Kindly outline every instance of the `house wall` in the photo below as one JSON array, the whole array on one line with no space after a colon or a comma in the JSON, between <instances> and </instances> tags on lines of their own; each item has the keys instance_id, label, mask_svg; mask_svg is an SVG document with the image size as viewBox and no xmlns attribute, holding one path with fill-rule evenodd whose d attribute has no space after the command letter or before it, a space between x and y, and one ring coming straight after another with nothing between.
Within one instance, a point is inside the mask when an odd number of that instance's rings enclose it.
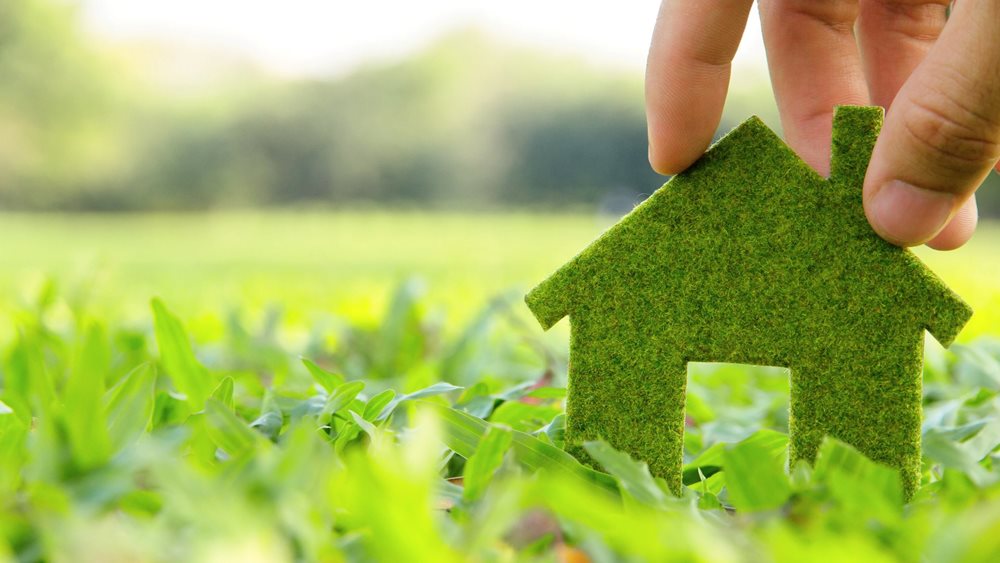
<instances>
[{"instance_id":1,"label":"house wall","mask_svg":"<svg viewBox=\"0 0 1000 563\"><path fill-rule=\"evenodd\" d=\"M921 374L924 337L923 330L901 331L891 326L895 319L888 315L883 323L866 323L864 332L845 330L834 338L811 339L803 334L797 351L777 350L750 352L744 346L730 352L717 348L705 352L700 344L688 345L673 338L678 333L666 325L652 325L625 315L611 315L608 306L582 310L571 318L571 357L567 405L567 449L579 458L588 461L582 442L602 438L614 447L648 463L653 474L664 478L675 492L680 493L688 361L710 361L786 365L791 368L790 427L790 460L813 461L824 436L829 435L850 444L872 459L900 470L905 495L909 497L920 482Z\"/></svg>"},{"instance_id":2,"label":"house wall","mask_svg":"<svg viewBox=\"0 0 1000 563\"><path fill-rule=\"evenodd\" d=\"M873 334L860 334L835 346L816 351L815 355L797 360L791 367L790 428L790 460L813 461L824 436L828 435L848 443L873 460L896 468L900 471L905 497L911 496L919 484L921 456L920 443L921 430L923 330L902 333L897 330Z\"/></svg>"},{"instance_id":3,"label":"house wall","mask_svg":"<svg viewBox=\"0 0 1000 563\"><path fill-rule=\"evenodd\" d=\"M581 460L590 461L581 443L601 438L616 448L649 464L652 473L665 479L675 494L680 494L686 377L686 365L675 347L637 326L608 324L607 317L599 316L597 323L592 315L582 314L571 318L571 334L566 437L567 449Z\"/></svg>"}]
</instances>

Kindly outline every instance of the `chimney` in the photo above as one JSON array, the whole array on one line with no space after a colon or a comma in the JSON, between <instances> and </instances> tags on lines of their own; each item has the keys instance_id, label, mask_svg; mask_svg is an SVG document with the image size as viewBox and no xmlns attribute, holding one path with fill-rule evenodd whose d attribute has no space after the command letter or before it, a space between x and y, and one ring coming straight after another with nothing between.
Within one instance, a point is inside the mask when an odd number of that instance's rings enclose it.
<instances>
[{"instance_id":1,"label":"chimney","mask_svg":"<svg viewBox=\"0 0 1000 563\"><path fill-rule=\"evenodd\" d=\"M830 181L839 187L860 194L863 181L875 142L882 125L884 109L876 106L837 106L834 111L832 134L832 148Z\"/></svg>"}]
</instances>

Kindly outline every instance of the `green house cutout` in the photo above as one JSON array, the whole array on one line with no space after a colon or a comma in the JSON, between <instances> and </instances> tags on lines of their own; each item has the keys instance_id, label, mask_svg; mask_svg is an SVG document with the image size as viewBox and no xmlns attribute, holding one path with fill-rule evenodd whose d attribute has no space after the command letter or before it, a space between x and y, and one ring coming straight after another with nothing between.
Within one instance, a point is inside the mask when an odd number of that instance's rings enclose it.
<instances>
[{"instance_id":1,"label":"green house cutout","mask_svg":"<svg viewBox=\"0 0 1000 563\"><path fill-rule=\"evenodd\" d=\"M649 464L652 474L663 477L675 493L680 493L687 362L725 362L788 367L791 373L790 419L790 459L813 461L824 435L848 442L873 460L898 468L907 497L919 484L924 330L948 347L971 316L971 309L908 250L886 243L871 230L862 208L862 182L882 120L882 108L844 106L834 112L830 179L822 178L757 117L750 118L716 143L692 167L677 175L526 296L528 306L546 330L567 315L571 324L566 449L585 460L582 442L599 438Z\"/></svg>"}]
</instances>

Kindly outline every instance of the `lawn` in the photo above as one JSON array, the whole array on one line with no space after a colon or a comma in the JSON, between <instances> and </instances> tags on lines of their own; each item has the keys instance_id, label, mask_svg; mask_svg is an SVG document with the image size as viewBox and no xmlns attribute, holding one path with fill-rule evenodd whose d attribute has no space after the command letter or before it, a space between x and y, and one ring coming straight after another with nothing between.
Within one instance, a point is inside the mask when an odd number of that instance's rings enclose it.
<instances>
[{"instance_id":1,"label":"lawn","mask_svg":"<svg viewBox=\"0 0 1000 563\"><path fill-rule=\"evenodd\" d=\"M0 272L0 303L8 303L11 297L29 295L48 276L66 293L86 292L89 302L100 307L103 316L145 317L150 296L162 296L186 317L215 315L229 308L258 311L279 303L294 323L307 323L317 314L332 312L368 323L380 316L395 286L414 276L425 282L428 302L445 309L451 322L467 320L486 300L511 289L526 290L564 263L613 222L614 218L583 215L369 213L318 213L121 216L83 215L0 215L0 240L4 241ZM965 332L965 338L991 331L1000 309L1000 225L986 225L968 246L951 254L919 249L920 256L979 312Z\"/></svg>"},{"instance_id":2,"label":"lawn","mask_svg":"<svg viewBox=\"0 0 1000 563\"><path fill-rule=\"evenodd\" d=\"M826 442L815 464L786 468L788 374L780 369L701 363L690 368L684 494L676 499L640 464L599 441L586 445L599 467L585 467L561 450L567 347L565 327L542 334L521 303L523 291L570 257L609 224L609 220L580 215L367 213L344 214L229 214L210 216L0 216L0 350L0 503L0 555L19 560L488 561L995 560L1000 550L1000 456L1000 235L1000 229L987 225L969 246L952 254L919 251L922 258L975 307L976 316L951 352L929 342L926 353L923 487L911 503L903 505L897 475L835 440Z\"/></svg>"}]
</instances>

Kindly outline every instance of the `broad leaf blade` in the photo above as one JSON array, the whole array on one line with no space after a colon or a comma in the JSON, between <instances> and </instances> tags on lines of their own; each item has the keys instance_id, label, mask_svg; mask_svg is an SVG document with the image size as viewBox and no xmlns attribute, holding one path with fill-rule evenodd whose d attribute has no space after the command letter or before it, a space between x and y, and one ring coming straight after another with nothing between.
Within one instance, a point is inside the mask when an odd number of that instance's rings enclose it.
<instances>
[{"instance_id":1,"label":"broad leaf blade","mask_svg":"<svg viewBox=\"0 0 1000 563\"><path fill-rule=\"evenodd\" d=\"M899 517L903 502L903 491L899 473L896 469L876 463L863 455L851 446L840 441L827 437L821 445L816 460L813 477L817 482L825 483L833 495L847 508L871 515L887 519L895 519Z\"/></svg>"},{"instance_id":2,"label":"broad leaf blade","mask_svg":"<svg viewBox=\"0 0 1000 563\"><path fill-rule=\"evenodd\" d=\"M750 511L775 509L785 503L791 494L791 487L783 468L783 460L776 456L758 441L749 439L725 449L723 453L723 464L730 503L738 510Z\"/></svg>"},{"instance_id":3,"label":"broad leaf blade","mask_svg":"<svg viewBox=\"0 0 1000 563\"><path fill-rule=\"evenodd\" d=\"M704 451L691 461L683 466L683 485L691 485L700 481L699 469L704 477L709 477L720 471L723 465L723 459L727 444L721 443L716 443ZM755 433L741 442L755 444L766 450L774 457L780 457L786 454L788 442L788 436L780 432L764 429Z\"/></svg>"}]
</instances>

